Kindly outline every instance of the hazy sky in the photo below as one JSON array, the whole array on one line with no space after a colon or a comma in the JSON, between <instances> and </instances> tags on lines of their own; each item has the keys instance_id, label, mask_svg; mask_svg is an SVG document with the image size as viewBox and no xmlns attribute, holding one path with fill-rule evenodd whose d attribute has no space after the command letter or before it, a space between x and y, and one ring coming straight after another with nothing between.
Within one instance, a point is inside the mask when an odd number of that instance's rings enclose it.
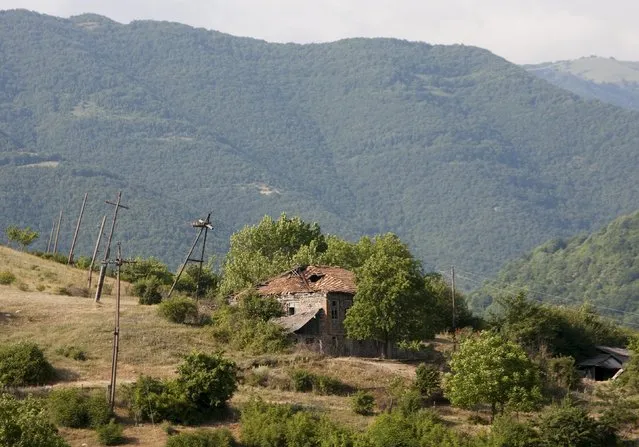
<instances>
[{"instance_id":1,"label":"hazy sky","mask_svg":"<svg viewBox=\"0 0 639 447\"><path fill-rule=\"evenodd\" d=\"M276 42L308 42L331 41L347 37L395 37L437 43L461 43L483 47L514 62L528 63L581 57L593 54L639 61L639 0L337 0L10 0L0 0L0 9L24 8L62 17L88 12L100 13L124 24L137 19L169 20L237 35L254 37Z\"/></svg>"}]
</instances>

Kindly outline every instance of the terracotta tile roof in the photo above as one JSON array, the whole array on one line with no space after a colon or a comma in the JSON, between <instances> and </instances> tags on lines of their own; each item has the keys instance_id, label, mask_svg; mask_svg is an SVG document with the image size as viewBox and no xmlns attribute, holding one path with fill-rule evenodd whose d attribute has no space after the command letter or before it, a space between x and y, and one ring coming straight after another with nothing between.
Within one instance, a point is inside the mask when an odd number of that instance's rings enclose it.
<instances>
[{"instance_id":1,"label":"terracotta tile roof","mask_svg":"<svg viewBox=\"0 0 639 447\"><path fill-rule=\"evenodd\" d=\"M317 266L307 266L293 269L267 281L263 284L257 287L257 291L262 295L277 295L294 293L313 292L339 292L352 294L356 293L355 277L354 273L348 270L337 267Z\"/></svg>"}]
</instances>

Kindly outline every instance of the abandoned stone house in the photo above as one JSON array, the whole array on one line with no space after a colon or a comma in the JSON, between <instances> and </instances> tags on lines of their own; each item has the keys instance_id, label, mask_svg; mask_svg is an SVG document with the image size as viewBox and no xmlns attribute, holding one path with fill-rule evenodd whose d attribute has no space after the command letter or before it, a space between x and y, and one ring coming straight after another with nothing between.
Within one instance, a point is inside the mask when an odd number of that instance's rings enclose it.
<instances>
[{"instance_id":1,"label":"abandoned stone house","mask_svg":"<svg viewBox=\"0 0 639 447\"><path fill-rule=\"evenodd\" d=\"M378 352L378 345L373 341L359 341L347 339L343 322L348 309L352 306L356 289L354 272L337 267L317 266L305 266L293 269L269 280L257 287L257 292L262 296L274 297L282 304L284 315L276 321L301 343L321 352L333 355L375 356Z\"/></svg>"}]
</instances>

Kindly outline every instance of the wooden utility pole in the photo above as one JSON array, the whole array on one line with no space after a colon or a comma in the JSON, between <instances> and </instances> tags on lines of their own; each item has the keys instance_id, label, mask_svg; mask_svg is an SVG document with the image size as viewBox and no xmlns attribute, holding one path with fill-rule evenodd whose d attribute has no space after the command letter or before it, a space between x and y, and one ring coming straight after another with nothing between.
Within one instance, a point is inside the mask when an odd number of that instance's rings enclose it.
<instances>
[{"instance_id":1,"label":"wooden utility pole","mask_svg":"<svg viewBox=\"0 0 639 447\"><path fill-rule=\"evenodd\" d=\"M53 236L55 231L55 227L56 221L57 220L53 219L52 224L52 226L49 239L48 242L46 253L50 253L51 245L53 240Z\"/></svg>"},{"instance_id":2,"label":"wooden utility pole","mask_svg":"<svg viewBox=\"0 0 639 447\"><path fill-rule=\"evenodd\" d=\"M59 218L58 220L54 243L53 252L55 255L57 252L58 242L60 230L62 219L63 214L63 210L60 210Z\"/></svg>"},{"instance_id":3,"label":"wooden utility pole","mask_svg":"<svg viewBox=\"0 0 639 447\"><path fill-rule=\"evenodd\" d=\"M113 235L116 223L119 208L130 209L125 206L120 204L121 200L121 192L118 192L117 200L115 203L108 201L106 201L107 204L114 205L115 207L111 229L108 238L103 261L101 266L98 283L96 289L95 302L99 302L101 295L105 277L108 262L108 258L110 254L110 248Z\"/></svg>"},{"instance_id":4,"label":"wooden utility pole","mask_svg":"<svg viewBox=\"0 0 639 447\"><path fill-rule=\"evenodd\" d=\"M80 214L77 223L72 242L69 255L68 261L68 265L73 264L73 258L74 250L79 231L81 222L83 215L88 195L88 193L85 193L81 208Z\"/></svg>"},{"instance_id":5,"label":"wooden utility pole","mask_svg":"<svg viewBox=\"0 0 639 447\"><path fill-rule=\"evenodd\" d=\"M452 287L451 287L452 309L452 327L453 333L455 333L456 327L456 319L455 298L455 271L454 266L451 266Z\"/></svg>"},{"instance_id":6,"label":"wooden utility pole","mask_svg":"<svg viewBox=\"0 0 639 447\"><path fill-rule=\"evenodd\" d=\"M122 265L125 261L122 259L120 242L118 245L118 254L115 262L116 268L116 292L115 315L115 319L113 337L112 366L110 383L109 388L109 403L111 412L113 412L115 402L116 386L117 366L119 350L119 335L120 299L121 295L120 278L120 270Z\"/></svg>"},{"instance_id":7,"label":"wooden utility pole","mask_svg":"<svg viewBox=\"0 0 639 447\"><path fill-rule=\"evenodd\" d=\"M93 268L99 247L100 243L103 233L106 219L106 215L104 215L101 224L99 232L96 243L91 260L88 272L88 283L87 288L90 292L92 281L92 274Z\"/></svg>"}]
</instances>

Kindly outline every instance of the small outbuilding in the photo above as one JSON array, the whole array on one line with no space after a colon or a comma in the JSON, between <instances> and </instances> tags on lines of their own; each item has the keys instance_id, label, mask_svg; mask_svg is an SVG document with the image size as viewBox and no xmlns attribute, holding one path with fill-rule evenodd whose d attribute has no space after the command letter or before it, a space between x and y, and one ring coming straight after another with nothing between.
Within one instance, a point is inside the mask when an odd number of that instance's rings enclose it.
<instances>
[{"instance_id":1,"label":"small outbuilding","mask_svg":"<svg viewBox=\"0 0 639 447\"><path fill-rule=\"evenodd\" d=\"M604 346L596 346L597 355L577 363L577 367L583 377L593 380L599 381L603 381L612 379L619 375L623 370L624 364L628 361L630 354L627 349Z\"/></svg>"}]
</instances>

